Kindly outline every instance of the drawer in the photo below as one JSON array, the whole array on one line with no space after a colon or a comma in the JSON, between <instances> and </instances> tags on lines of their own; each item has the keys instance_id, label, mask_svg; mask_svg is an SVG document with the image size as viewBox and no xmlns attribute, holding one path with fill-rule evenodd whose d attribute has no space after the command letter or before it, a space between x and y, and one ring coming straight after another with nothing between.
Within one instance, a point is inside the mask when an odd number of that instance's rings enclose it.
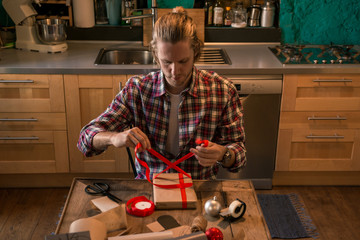
<instances>
[{"instance_id":1,"label":"drawer","mask_svg":"<svg viewBox=\"0 0 360 240\"><path fill-rule=\"evenodd\" d=\"M334 111L338 110L345 111L360 111L360 74L328 75L322 74L320 75L285 75L284 80L282 107L282 111Z\"/></svg>"},{"instance_id":2,"label":"drawer","mask_svg":"<svg viewBox=\"0 0 360 240\"><path fill-rule=\"evenodd\" d=\"M358 148L360 143L359 134L359 130L355 129L323 129L319 130L309 129L280 129L279 134L276 168L277 171L360 171L360 164L358 160L359 152Z\"/></svg>"},{"instance_id":3,"label":"drawer","mask_svg":"<svg viewBox=\"0 0 360 240\"><path fill-rule=\"evenodd\" d=\"M65 113L0 113L0 131L43 131L47 130L48 131L55 130L57 131L62 130L66 130L66 118Z\"/></svg>"},{"instance_id":4,"label":"drawer","mask_svg":"<svg viewBox=\"0 0 360 240\"><path fill-rule=\"evenodd\" d=\"M280 129L300 128L321 129L328 129L339 128L343 129L350 128L360 128L360 112L340 112L342 111L334 112L284 112L286 111L280 113Z\"/></svg>"},{"instance_id":5,"label":"drawer","mask_svg":"<svg viewBox=\"0 0 360 240\"><path fill-rule=\"evenodd\" d=\"M34 75L12 74L0 74L0 112L65 112L64 88L62 75Z\"/></svg>"},{"instance_id":6,"label":"drawer","mask_svg":"<svg viewBox=\"0 0 360 240\"><path fill-rule=\"evenodd\" d=\"M44 173L69 172L67 136L66 131L0 131L0 173Z\"/></svg>"}]
</instances>

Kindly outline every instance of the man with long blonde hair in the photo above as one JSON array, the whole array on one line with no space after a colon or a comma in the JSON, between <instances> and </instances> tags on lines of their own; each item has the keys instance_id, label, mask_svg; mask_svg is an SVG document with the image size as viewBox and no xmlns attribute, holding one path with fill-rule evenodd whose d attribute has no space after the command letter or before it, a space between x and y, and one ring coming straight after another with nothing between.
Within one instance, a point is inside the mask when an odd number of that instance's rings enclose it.
<instances>
[{"instance_id":1,"label":"man with long blonde hair","mask_svg":"<svg viewBox=\"0 0 360 240\"><path fill-rule=\"evenodd\" d=\"M116 147L134 147L140 143L141 145L137 152L139 159L145 161L149 167L151 176L167 168L166 164L145 150L152 148L173 162L191 152L195 155L177 165L186 172L191 173L192 179L215 179L220 165L235 173L246 164L244 141L245 137L243 123L242 106L235 87L231 82L215 73L204 70L199 70L193 65L200 56L203 43L197 36L196 27L191 17L187 15L183 8L175 8L174 11L159 18L154 27L153 36L150 47L155 60L162 70L144 75L131 77L124 88L117 95L105 112L85 126L81 132L78 144L78 148L88 157L105 151L108 146L112 145ZM145 178L145 169L136 161L137 178L141 179ZM197 139L208 140L208 144L196 144ZM173 172L174 168L166 171Z\"/></svg>"}]
</instances>

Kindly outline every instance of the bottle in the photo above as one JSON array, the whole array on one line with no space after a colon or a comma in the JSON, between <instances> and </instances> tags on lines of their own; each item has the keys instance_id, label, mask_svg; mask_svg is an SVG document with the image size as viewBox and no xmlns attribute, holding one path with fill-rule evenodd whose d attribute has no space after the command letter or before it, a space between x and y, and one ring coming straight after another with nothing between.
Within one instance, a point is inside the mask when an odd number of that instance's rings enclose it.
<instances>
[{"instance_id":1,"label":"bottle","mask_svg":"<svg viewBox=\"0 0 360 240\"><path fill-rule=\"evenodd\" d=\"M221 3L220 0L216 0L214 6L214 16L213 20L214 26L220 27L223 26L223 22L224 18L223 19L224 13L224 8L223 8Z\"/></svg>"},{"instance_id":2,"label":"bottle","mask_svg":"<svg viewBox=\"0 0 360 240\"><path fill-rule=\"evenodd\" d=\"M210 26L213 25L213 5L212 0L206 0L205 3L204 7L205 11L205 24L206 26Z\"/></svg>"},{"instance_id":3,"label":"bottle","mask_svg":"<svg viewBox=\"0 0 360 240\"><path fill-rule=\"evenodd\" d=\"M275 10L275 6L273 1L266 1L262 7L261 20L261 27L272 27L274 23Z\"/></svg>"},{"instance_id":4,"label":"bottle","mask_svg":"<svg viewBox=\"0 0 360 240\"><path fill-rule=\"evenodd\" d=\"M224 26L229 27L231 27L232 21L232 16L231 7L227 6L226 9L226 10L224 18Z\"/></svg>"}]
</instances>

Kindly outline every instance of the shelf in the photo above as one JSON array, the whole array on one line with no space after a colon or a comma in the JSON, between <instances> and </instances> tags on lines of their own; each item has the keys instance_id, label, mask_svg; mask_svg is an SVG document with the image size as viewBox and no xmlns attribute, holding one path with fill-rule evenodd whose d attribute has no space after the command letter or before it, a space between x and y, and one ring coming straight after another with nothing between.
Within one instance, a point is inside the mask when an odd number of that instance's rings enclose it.
<instances>
[{"instance_id":1,"label":"shelf","mask_svg":"<svg viewBox=\"0 0 360 240\"><path fill-rule=\"evenodd\" d=\"M281 42L281 28L262 28L258 27L248 28L227 28L205 27L205 42ZM118 26L102 25L100 26L96 26L92 28L81 28L71 27L67 28L68 40L94 40L117 41L142 41L142 27Z\"/></svg>"}]
</instances>

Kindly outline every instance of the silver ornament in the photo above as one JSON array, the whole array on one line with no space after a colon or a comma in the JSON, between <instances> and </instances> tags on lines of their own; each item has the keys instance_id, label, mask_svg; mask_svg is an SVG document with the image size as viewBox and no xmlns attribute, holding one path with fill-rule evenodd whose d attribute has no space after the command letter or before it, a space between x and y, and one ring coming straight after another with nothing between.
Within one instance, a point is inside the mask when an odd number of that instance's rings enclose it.
<instances>
[{"instance_id":1,"label":"silver ornament","mask_svg":"<svg viewBox=\"0 0 360 240\"><path fill-rule=\"evenodd\" d=\"M216 200L216 196L214 196L213 199L206 201L205 205L204 206L205 212L209 215L213 217L217 217L218 216L221 209L221 204Z\"/></svg>"}]
</instances>

